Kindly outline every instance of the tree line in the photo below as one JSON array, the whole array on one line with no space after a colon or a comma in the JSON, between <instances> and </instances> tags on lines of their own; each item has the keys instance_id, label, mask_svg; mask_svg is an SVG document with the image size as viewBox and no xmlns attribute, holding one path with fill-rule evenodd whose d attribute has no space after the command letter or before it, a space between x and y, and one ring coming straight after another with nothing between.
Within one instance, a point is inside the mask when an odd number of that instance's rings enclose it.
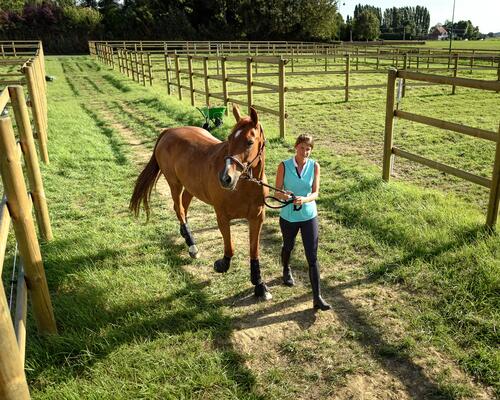
<instances>
[{"instance_id":1,"label":"tree line","mask_svg":"<svg viewBox=\"0 0 500 400\"><path fill-rule=\"evenodd\" d=\"M0 0L0 40L42 39L47 53L86 53L88 40L284 40L313 41L399 39L424 39L429 31L430 15L426 7L394 7L383 10L374 6L358 4L355 8L353 16L344 21L338 10L336 0L130 0ZM457 35L464 31L465 37L475 37L480 31L469 22L464 26L461 20L454 29Z\"/></svg>"},{"instance_id":2,"label":"tree line","mask_svg":"<svg viewBox=\"0 0 500 400\"><path fill-rule=\"evenodd\" d=\"M275 40L328 41L337 39L342 19L338 12L335 0L275 0L271 2L264 0L128 0L121 1L113 0L47 0L43 1L1 0L0 5L0 39L42 39L47 53L79 53L86 51L88 39L103 40Z\"/></svg>"},{"instance_id":3,"label":"tree line","mask_svg":"<svg viewBox=\"0 0 500 400\"><path fill-rule=\"evenodd\" d=\"M426 7L417 6L415 7L394 7L383 10L384 12L379 8L369 5L359 4L355 6L353 18L347 17L343 40L373 40L378 38L392 40L402 40L425 39L429 31L430 19L430 14Z\"/></svg>"}]
</instances>

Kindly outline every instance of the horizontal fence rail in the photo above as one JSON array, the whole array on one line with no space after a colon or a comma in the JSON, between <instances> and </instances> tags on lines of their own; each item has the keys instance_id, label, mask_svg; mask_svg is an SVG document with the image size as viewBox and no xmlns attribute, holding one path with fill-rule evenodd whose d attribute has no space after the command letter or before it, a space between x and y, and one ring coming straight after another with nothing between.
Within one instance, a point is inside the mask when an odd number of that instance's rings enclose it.
<instances>
[{"instance_id":1,"label":"horizontal fence rail","mask_svg":"<svg viewBox=\"0 0 500 400\"><path fill-rule=\"evenodd\" d=\"M395 93L396 79L403 79L442 84L499 92L500 88L500 81L487 81L427 74L410 71L400 71L393 69L388 72L386 107L385 134L384 142L383 169L382 178L386 181L390 180L395 155L429 167L461 178L490 189L486 226L493 229L496 224L498 216L500 196L500 124L497 132L477 128L399 110L395 106ZM393 130L395 118L400 118L438 128L468 135L472 137L488 140L494 142L496 146L492 175L490 179L417 155L393 146Z\"/></svg>"}]
</instances>

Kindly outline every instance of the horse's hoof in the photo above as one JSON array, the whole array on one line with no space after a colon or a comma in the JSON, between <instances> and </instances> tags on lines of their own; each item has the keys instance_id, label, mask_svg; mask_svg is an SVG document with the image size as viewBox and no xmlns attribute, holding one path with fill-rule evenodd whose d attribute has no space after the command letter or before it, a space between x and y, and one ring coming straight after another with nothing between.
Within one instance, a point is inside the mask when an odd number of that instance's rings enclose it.
<instances>
[{"instance_id":1,"label":"horse's hoof","mask_svg":"<svg viewBox=\"0 0 500 400\"><path fill-rule=\"evenodd\" d=\"M268 301L272 299L272 295L269 291L267 287L264 283L262 283L255 286L254 293L257 298L266 301Z\"/></svg>"},{"instance_id":2,"label":"horse's hoof","mask_svg":"<svg viewBox=\"0 0 500 400\"><path fill-rule=\"evenodd\" d=\"M224 273L228 271L230 264L223 258L216 261L215 260L214 266L214 270L219 273Z\"/></svg>"},{"instance_id":3,"label":"horse's hoof","mask_svg":"<svg viewBox=\"0 0 500 400\"><path fill-rule=\"evenodd\" d=\"M189 247L189 253L190 257L195 259L199 258L199 256L198 249L196 245L193 245Z\"/></svg>"}]
</instances>

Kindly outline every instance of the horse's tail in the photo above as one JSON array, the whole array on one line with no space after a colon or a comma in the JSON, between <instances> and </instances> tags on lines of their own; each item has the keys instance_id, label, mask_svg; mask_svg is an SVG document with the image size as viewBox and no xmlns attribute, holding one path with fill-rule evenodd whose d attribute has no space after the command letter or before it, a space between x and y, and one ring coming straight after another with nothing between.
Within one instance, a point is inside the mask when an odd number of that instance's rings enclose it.
<instances>
[{"instance_id":1,"label":"horse's tail","mask_svg":"<svg viewBox=\"0 0 500 400\"><path fill-rule=\"evenodd\" d=\"M155 156L155 151L159 141L166 131L163 131L158 138L150 160L138 177L136 181L132 196L129 205L129 209L136 217L139 215L141 203L143 204L145 212L146 212L147 220L149 219L150 209L149 205L151 193L157 182L160 176L160 168Z\"/></svg>"}]
</instances>

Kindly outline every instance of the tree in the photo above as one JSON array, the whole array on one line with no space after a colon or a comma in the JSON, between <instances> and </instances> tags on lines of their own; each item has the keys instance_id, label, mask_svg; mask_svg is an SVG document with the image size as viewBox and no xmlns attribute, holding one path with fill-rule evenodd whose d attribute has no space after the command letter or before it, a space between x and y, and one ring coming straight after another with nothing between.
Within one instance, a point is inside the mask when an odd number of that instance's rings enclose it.
<instances>
[{"instance_id":1,"label":"tree","mask_svg":"<svg viewBox=\"0 0 500 400\"><path fill-rule=\"evenodd\" d=\"M355 6L353 17L355 21L362 12L366 10L371 11L376 15L380 22L381 20L382 22L382 13L381 8L378 8L374 6L359 4Z\"/></svg>"},{"instance_id":2,"label":"tree","mask_svg":"<svg viewBox=\"0 0 500 400\"><path fill-rule=\"evenodd\" d=\"M380 31L380 22L376 15L373 11L369 10L363 10L354 21L353 26L353 33L357 39L366 40L373 40L379 37Z\"/></svg>"}]
</instances>

